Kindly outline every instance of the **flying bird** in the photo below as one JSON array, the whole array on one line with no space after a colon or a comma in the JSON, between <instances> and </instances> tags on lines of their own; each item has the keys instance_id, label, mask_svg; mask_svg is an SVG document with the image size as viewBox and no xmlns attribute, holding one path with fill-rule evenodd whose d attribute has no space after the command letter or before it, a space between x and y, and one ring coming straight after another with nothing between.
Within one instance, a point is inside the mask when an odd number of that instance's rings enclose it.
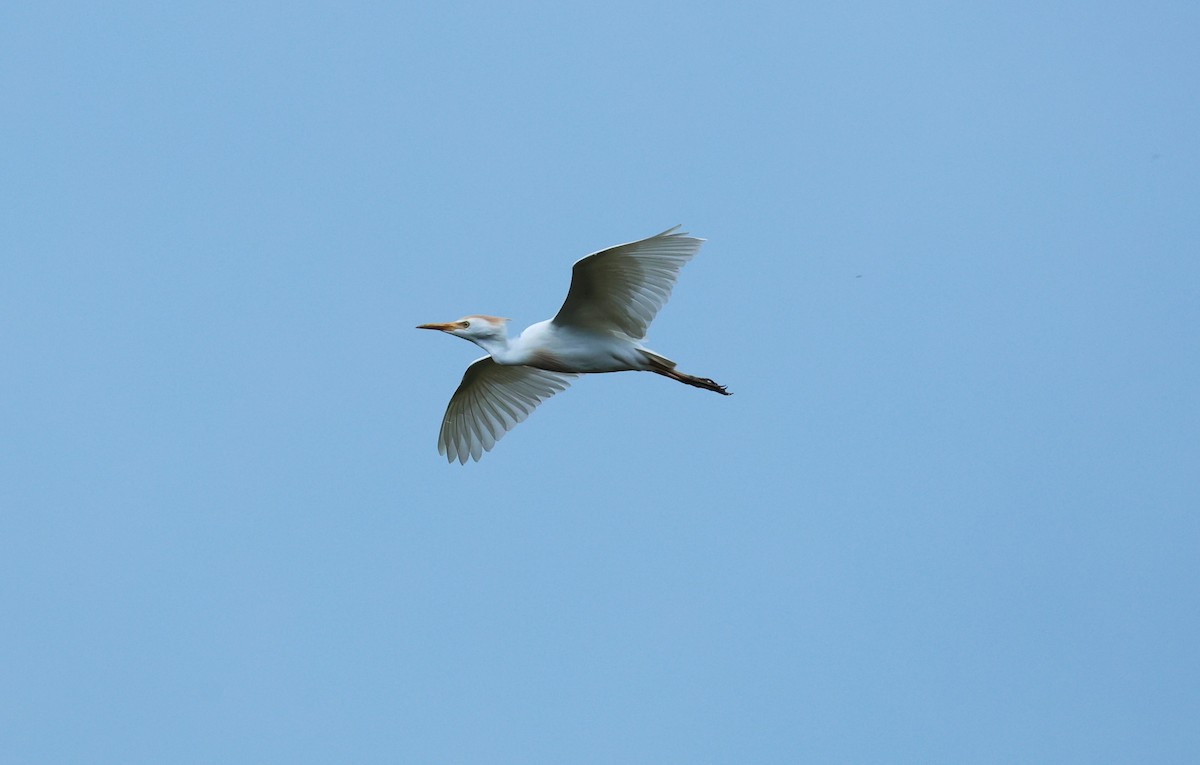
<instances>
[{"instance_id":1,"label":"flying bird","mask_svg":"<svg viewBox=\"0 0 1200 765\"><path fill-rule=\"evenodd\" d=\"M445 413L438 438L438 450L450 462L476 460L544 400L565 389L581 374L647 370L688 385L726 395L732 395L713 380L678 372L675 362L641 345L650 323L668 299L680 269L696 254L704 240L687 235L677 226L658 235L596 252L575 262L568 294L558 313L551 319L532 324L513 340L507 336L507 319L485 315L468 315L454 322L422 324L416 328L441 331L476 343L489 354L470 364Z\"/></svg>"}]
</instances>

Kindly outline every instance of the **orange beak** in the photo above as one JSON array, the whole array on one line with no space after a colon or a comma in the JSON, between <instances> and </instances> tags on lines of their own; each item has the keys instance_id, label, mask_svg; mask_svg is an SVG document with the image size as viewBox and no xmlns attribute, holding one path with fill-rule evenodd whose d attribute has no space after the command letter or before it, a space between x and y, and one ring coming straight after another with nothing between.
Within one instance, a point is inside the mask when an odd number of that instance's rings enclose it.
<instances>
[{"instance_id":1,"label":"orange beak","mask_svg":"<svg viewBox=\"0 0 1200 765\"><path fill-rule=\"evenodd\" d=\"M433 323L429 324L416 325L418 329L424 329L445 331L449 331L453 329L457 326L455 323Z\"/></svg>"}]
</instances>

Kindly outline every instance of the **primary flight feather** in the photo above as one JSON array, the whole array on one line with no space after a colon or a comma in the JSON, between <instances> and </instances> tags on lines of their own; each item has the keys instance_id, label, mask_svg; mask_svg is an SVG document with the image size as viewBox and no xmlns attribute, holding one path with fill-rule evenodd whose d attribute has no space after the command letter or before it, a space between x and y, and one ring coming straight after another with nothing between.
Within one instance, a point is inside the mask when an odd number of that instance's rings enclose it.
<instances>
[{"instance_id":1,"label":"primary flight feather","mask_svg":"<svg viewBox=\"0 0 1200 765\"><path fill-rule=\"evenodd\" d=\"M450 462L480 459L507 431L526 418L540 402L566 388L580 374L626 371L650 371L699 388L730 396L726 388L710 379L677 372L674 362L641 345L650 323L668 299L681 267L696 254L704 240L679 232L677 227L651 237L601 250L574 263L569 293L555 318L533 324L513 340L507 336L506 319L483 315L471 315L454 322L418 325L420 329L438 330L472 341L490 354L471 363L448 405L439 434L438 449Z\"/></svg>"}]
</instances>

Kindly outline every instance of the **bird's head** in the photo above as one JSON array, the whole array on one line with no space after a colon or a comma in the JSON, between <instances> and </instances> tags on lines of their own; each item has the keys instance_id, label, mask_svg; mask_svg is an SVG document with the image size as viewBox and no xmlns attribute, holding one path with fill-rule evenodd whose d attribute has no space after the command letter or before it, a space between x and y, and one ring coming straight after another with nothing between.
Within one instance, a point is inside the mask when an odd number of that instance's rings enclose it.
<instances>
[{"instance_id":1,"label":"bird's head","mask_svg":"<svg viewBox=\"0 0 1200 765\"><path fill-rule=\"evenodd\" d=\"M507 334L506 325L509 319L482 315L470 315L453 322L424 324L416 326L420 329L428 329L441 331L476 342L483 340L505 338Z\"/></svg>"}]
</instances>

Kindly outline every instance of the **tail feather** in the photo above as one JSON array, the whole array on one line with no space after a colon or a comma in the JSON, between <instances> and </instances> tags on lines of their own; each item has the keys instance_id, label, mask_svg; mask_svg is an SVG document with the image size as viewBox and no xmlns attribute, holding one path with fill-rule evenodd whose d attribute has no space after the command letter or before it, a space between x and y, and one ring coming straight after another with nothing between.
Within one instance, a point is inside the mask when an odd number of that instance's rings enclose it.
<instances>
[{"instance_id":1,"label":"tail feather","mask_svg":"<svg viewBox=\"0 0 1200 765\"><path fill-rule=\"evenodd\" d=\"M656 353L643 348L639 349L651 366L653 371L666 370L674 370L677 363Z\"/></svg>"}]
</instances>

